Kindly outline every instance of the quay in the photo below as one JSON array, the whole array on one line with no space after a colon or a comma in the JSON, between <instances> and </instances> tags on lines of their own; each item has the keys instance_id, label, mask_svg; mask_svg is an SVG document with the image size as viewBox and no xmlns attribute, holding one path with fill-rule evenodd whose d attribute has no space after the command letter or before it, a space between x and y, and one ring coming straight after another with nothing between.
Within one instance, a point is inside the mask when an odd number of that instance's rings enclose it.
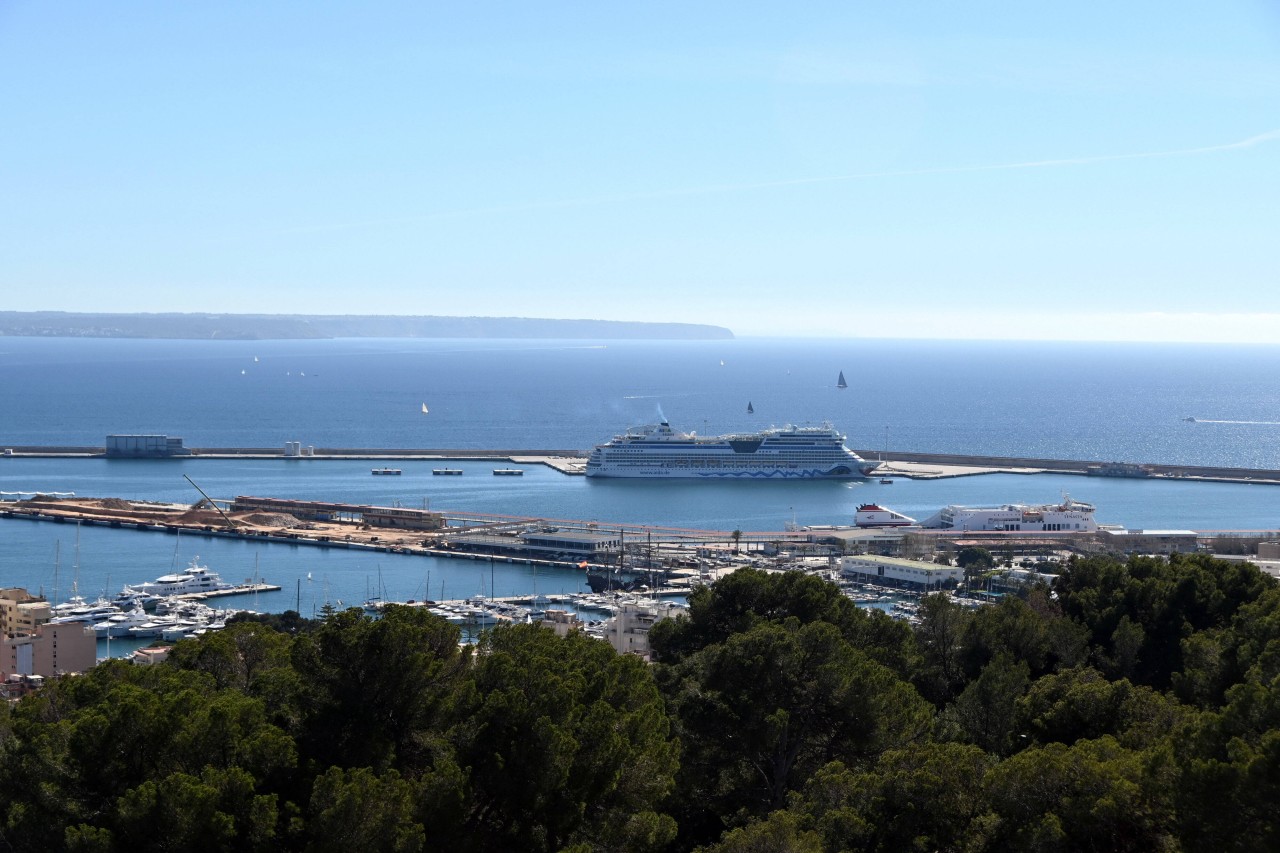
<instances>
[{"instance_id":1,"label":"quay","mask_svg":"<svg viewBox=\"0 0 1280 853\"><path fill-rule=\"evenodd\" d=\"M856 454L879 464L871 477L902 477L912 479L936 479L996 473L1037 474L1044 473L1222 482L1280 486L1280 470L1100 460L1073 460L855 449ZM281 459L296 460L431 461L435 462L507 460L513 464L542 465L568 475L584 475L587 457L583 450L495 449L416 449L308 447L300 450L292 441L293 448L182 448L182 454L147 458L202 459ZM6 447L3 458L106 458L107 446L16 446Z\"/></svg>"},{"instance_id":2,"label":"quay","mask_svg":"<svg viewBox=\"0 0 1280 853\"><path fill-rule=\"evenodd\" d=\"M0 519L15 519L272 542L328 548L355 549L497 563L520 564L599 575L629 574L632 581L651 580L685 587L700 576L699 553L704 559L734 551L802 544L810 534L799 531L731 532L632 524L601 524L597 522L464 512L447 512L287 499L243 497L201 502L195 506L98 498L38 496L32 499L0 503ZM624 572L620 564L625 553L627 566Z\"/></svg>"},{"instance_id":3,"label":"quay","mask_svg":"<svg viewBox=\"0 0 1280 853\"><path fill-rule=\"evenodd\" d=\"M176 594L170 597L182 600L200 601L213 598L249 594L281 591L282 586L262 582L237 585L224 589L205 591L190 593Z\"/></svg>"}]
</instances>

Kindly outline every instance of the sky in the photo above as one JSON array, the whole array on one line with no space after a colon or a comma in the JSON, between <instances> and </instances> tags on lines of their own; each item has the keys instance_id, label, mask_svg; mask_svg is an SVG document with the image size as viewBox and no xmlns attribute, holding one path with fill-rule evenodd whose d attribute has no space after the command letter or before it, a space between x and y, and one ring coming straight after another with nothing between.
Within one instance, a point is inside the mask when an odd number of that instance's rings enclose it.
<instances>
[{"instance_id":1,"label":"sky","mask_svg":"<svg viewBox=\"0 0 1280 853\"><path fill-rule=\"evenodd\" d=\"M483 315L713 323L745 336L1167 340L1280 343L1280 6L1259 0L1050 4L1019 2L667 2L623 3L233 2L203 3L0 0L0 309L23 310Z\"/></svg>"}]
</instances>

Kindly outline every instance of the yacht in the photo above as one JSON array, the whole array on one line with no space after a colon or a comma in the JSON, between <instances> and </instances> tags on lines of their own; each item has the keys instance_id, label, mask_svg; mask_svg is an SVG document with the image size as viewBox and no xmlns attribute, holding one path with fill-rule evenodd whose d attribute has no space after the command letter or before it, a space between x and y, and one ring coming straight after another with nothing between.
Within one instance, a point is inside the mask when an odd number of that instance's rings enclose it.
<instances>
[{"instance_id":1,"label":"yacht","mask_svg":"<svg viewBox=\"0 0 1280 853\"><path fill-rule=\"evenodd\" d=\"M158 596L185 595L195 593L205 593L233 589L234 584L223 582L217 573L198 563L199 557L193 558L189 566L181 572L162 576L151 582L137 584L124 587L126 592L140 592Z\"/></svg>"},{"instance_id":2,"label":"yacht","mask_svg":"<svg viewBox=\"0 0 1280 853\"><path fill-rule=\"evenodd\" d=\"M119 612L102 621L95 623L92 627L98 637L109 637L114 638L130 636L131 629L151 622L155 618L140 608L127 612Z\"/></svg>"},{"instance_id":3,"label":"yacht","mask_svg":"<svg viewBox=\"0 0 1280 853\"><path fill-rule=\"evenodd\" d=\"M85 622L90 623L97 622L120 612L119 608L110 602L102 598L97 599L94 603L88 603L83 597L76 595L63 604L56 605L51 608L52 619L48 620L50 624L62 624L74 622Z\"/></svg>"}]
</instances>

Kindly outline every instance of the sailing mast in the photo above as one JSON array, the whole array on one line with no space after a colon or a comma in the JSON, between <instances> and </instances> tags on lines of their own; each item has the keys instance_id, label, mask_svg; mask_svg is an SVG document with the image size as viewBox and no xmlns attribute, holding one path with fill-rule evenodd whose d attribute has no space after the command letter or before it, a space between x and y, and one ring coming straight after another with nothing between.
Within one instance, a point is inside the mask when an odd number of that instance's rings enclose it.
<instances>
[{"instance_id":1,"label":"sailing mast","mask_svg":"<svg viewBox=\"0 0 1280 853\"><path fill-rule=\"evenodd\" d=\"M53 604L55 608L58 603L59 577L60 561L60 540L55 540L55 560L54 583L54 597Z\"/></svg>"}]
</instances>

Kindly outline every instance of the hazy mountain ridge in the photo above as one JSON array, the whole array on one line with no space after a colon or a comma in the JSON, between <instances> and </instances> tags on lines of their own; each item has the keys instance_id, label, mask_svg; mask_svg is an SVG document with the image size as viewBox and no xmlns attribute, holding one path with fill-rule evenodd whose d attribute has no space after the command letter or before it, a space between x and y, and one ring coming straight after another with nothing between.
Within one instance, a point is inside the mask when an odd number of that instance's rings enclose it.
<instances>
[{"instance_id":1,"label":"hazy mountain ridge","mask_svg":"<svg viewBox=\"0 0 1280 853\"><path fill-rule=\"evenodd\" d=\"M535 318L360 315L222 314L204 313L81 313L50 311L28 312L0 311L0 336L259 340L274 339L320 339L349 337L462 338L659 339L733 339L732 331L723 327L702 324Z\"/></svg>"}]
</instances>

